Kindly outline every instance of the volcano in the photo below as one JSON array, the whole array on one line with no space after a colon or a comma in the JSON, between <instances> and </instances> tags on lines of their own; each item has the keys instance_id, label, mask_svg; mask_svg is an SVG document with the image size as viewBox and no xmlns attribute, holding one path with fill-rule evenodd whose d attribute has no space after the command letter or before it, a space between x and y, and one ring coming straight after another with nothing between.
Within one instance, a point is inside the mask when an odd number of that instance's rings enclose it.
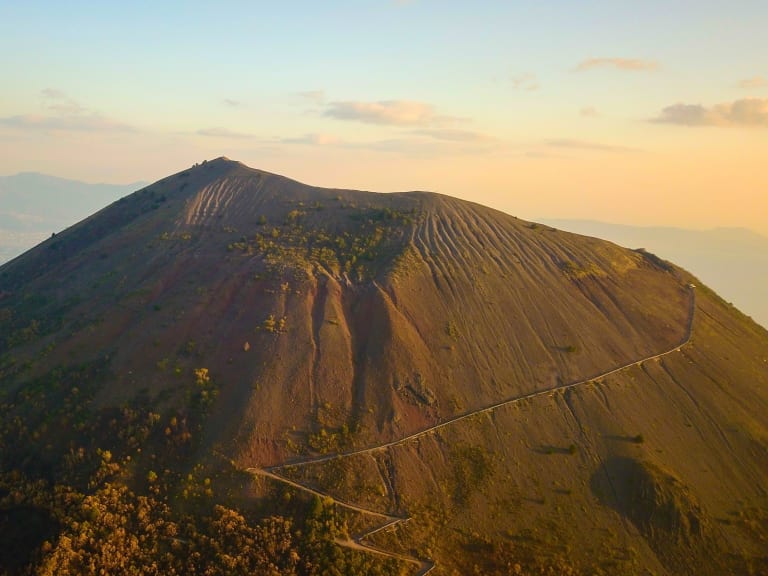
<instances>
[{"instance_id":1,"label":"volcano","mask_svg":"<svg viewBox=\"0 0 768 576\"><path fill-rule=\"evenodd\" d=\"M312 187L220 157L193 167L134 192L0 267L0 535L0 566L6 573L321 574L768 574L768 333L683 270L651 254L525 221L471 202L427 192L377 193Z\"/></svg>"}]
</instances>

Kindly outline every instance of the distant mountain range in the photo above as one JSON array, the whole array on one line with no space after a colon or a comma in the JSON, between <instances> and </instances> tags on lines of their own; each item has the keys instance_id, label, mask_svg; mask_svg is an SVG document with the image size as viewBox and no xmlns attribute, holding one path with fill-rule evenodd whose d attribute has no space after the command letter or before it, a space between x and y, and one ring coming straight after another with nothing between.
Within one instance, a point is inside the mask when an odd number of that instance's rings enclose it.
<instances>
[{"instance_id":1,"label":"distant mountain range","mask_svg":"<svg viewBox=\"0 0 768 576\"><path fill-rule=\"evenodd\" d=\"M61 231L114 201L146 185L140 182L123 185L81 182L38 173L27 172L9 176L0 177L0 264L16 256L35 245L53 233Z\"/></svg>"},{"instance_id":2,"label":"distant mountain range","mask_svg":"<svg viewBox=\"0 0 768 576\"><path fill-rule=\"evenodd\" d=\"M538 221L556 228L580 234L602 238L629 248L643 248L690 271L745 313L764 326L768 328L768 301L765 297L768 292L768 238L745 228L719 228L708 230L694 230L670 227L641 227L620 225L588 220L542 219Z\"/></svg>"}]
</instances>

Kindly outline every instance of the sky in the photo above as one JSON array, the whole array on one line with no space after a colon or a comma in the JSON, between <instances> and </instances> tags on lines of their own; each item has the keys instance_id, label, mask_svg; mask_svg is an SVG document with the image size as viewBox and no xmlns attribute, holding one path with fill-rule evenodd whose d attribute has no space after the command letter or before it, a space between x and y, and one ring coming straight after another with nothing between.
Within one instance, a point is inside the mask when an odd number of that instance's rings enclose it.
<instances>
[{"instance_id":1,"label":"sky","mask_svg":"<svg viewBox=\"0 0 768 576\"><path fill-rule=\"evenodd\" d=\"M206 159L224 156L314 185L381 191L431 190L483 203L523 218L585 218L635 225L664 225L697 228L745 226L768 236L768 3L763 0L535 0L380 0L155 2L0 0L0 176L31 170L91 182L154 181Z\"/></svg>"}]
</instances>

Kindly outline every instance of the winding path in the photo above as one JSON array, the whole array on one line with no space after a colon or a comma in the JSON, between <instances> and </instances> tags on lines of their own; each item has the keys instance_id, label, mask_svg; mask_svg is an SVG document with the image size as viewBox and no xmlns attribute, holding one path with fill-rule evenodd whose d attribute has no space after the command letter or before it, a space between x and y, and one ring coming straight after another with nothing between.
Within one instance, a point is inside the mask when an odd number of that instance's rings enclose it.
<instances>
[{"instance_id":1,"label":"winding path","mask_svg":"<svg viewBox=\"0 0 768 576\"><path fill-rule=\"evenodd\" d=\"M506 399L488 406L456 416L430 427L393 441L376 446L280 464L266 468L247 468L245 472L266 477L291 486L302 491L330 500L338 506L370 516L385 519L384 523L362 534L346 539L336 539L339 545L407 562L419 566L420 569L416 576L423 576L432 571L436 565L432 560L411 557L387 551L363 542L368 537L387 528L406 522L411 518L390 515L361 507L338 499L276 473L279 469L312 465L357 455L369 454L396 446L429 434L460 421L484 413L489 413L499 408L530 399L577 387L588 383L597 381L631 367L660 358L678 351L690 342L692 335L695 310L695 285L689 283L689 314L684 336L680 343L665 351L633 361L613 369L572 383L562 384Z\"/></svg>"}]
</instances>

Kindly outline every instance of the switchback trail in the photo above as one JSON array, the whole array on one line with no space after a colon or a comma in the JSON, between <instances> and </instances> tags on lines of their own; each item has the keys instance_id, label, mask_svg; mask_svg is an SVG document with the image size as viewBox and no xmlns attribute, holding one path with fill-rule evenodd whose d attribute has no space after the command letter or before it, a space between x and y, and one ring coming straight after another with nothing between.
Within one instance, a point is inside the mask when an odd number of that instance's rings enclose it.
<instances>
[{"instance_id":1,"label":"switchback trail","mask_svg":"<svg viewBox=\"0 0 768 576\"><path fill-rule=\"evenodd\" d=\"M430 560L416 558L389 552L363 542L366 538L379 531L408 521L410 517L401 517L375 511L336 499L329 495L280 475L276 471L280 469L312 465L352 456L382 451L432 433L457 422L519 402L541 396L553 394L558 391L571 389L588 383L597 381L633 366L639 366L643 363L657 359L678 351L690 342L692 335L695 310L695 285L689 283L689 313L684 336L680 342L671 348L656 354L641 358L612 369L575 382L562 384L509 398L485 407L464 413L422 430L396 440L376 446L275 465L267 468L247 468L246 472L267 477L311 494L331 500L335 504L347 509L371 516L382 518L385 522L362 534L348 539L337 539L337 544L353 549L361 550L417 565L420 569L416 576L423 576L435 569L435 563Z\"/></svg>"},{"instance_id":2,"label":"switchback trail","mask_svg":"<svg viewBox=\"0 0 768 576\"><path fill-rule=\"evenodd\" d=\"M300 490L331 501L336 505L359 513L383 519L385 522L359 535L347 539L337 538L335 543L348 548L368 552L413 564L419 567L418 576L424 576L433 569L435 565L432 561L406 556L381 549L363 542L364 539L375 533L398 524L407 522L411 518L390 515L361 507L335 498L329 495L276 474L267 469L253 468L247 468L245 472L266 477L288 485Z\"/></svg>"}]
</instances>

